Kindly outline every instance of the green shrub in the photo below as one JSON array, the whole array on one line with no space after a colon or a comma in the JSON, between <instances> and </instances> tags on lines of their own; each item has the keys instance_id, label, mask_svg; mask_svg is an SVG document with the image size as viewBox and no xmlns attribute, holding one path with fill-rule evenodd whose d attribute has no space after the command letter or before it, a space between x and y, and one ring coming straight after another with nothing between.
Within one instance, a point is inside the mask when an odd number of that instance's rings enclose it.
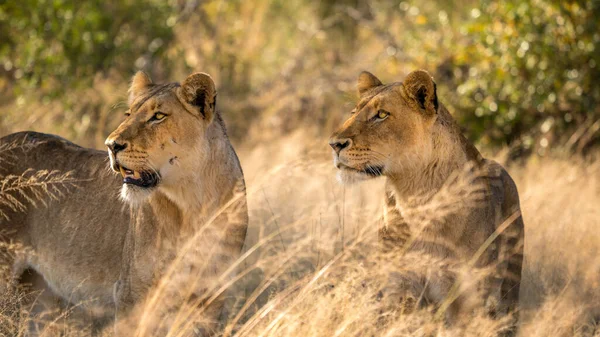
<instances>
[{"instance_id":1,"label":"green shrub","mask_svg":"<svg viewBox=\"0 0 600 337\"><path fill-rule=\"evenodd\" d=\"M462 123L467 126L471 137L493 145L510 144L518 140L527 148L533 145L534 140L538 140L539 147L544 148L554 141L566 141L577 127L590 127L596 121L600 121L600 87L597 82L600 77L600 1L554 1L550 0L520 1L515 0L499 1L483 0L480 9L471 10L473 21L465 24L464 29L473 44L458 47L456 55L459 82L457 88L459 100L455 102ZM582 149L594 140L594 129L580 131L579 139L570 138L570 142Z\"/></svg>"},{"instance_id":2,"label":"green shrub","mask_svg":"<svg viewBox=\"0 0 600 337\"><path fill-rule=\"evenodd\" d=\"M54 97L89 81L94 75L112 70L123 72L126 78L130 76L135 66L142 68L160 56L173 37L172 29L176 21L174 8L167 1L157 0L146 1L132 0L118 1L34 0L5 1L0 8L0 64L14 82L14 89L19 93L29 88L41 89L48 98Z\"/></svg>"}]
</instances>

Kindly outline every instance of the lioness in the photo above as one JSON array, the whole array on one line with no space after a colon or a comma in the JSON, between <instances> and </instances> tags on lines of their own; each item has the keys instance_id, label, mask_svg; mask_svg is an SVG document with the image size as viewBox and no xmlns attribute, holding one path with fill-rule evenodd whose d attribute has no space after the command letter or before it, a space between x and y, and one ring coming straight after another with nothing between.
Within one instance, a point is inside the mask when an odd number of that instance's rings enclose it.
<instances>
[{"instance_id":1,"label":"lioness","mask_svg":"<svg viewBox=\"0 0 600 337\"><path fill-rule=\"evenodd\" d=\"M478 151L461 133L459 127L447 110L438 100L435 82L426 71L418 70L409 74L404 81L384 85L381 81L369 72L360 73L357 84L360 100L343 126L332 135L329 143L333 150L334 164L339 169L338 178L345 183L383 176L387 178L384 208L384 221L378 235L388 251L391 246L402 247L407 252L423 253L438 258L471 263L479 267L490 267L495 270L494 275L487 278L485 285L487 308L497 315L513 313L518 302L523 255L523 222L521 217L517 188L509 175L499 164L483 158ZM479 199L472 203L470 199L459 196L450 204L455 211L443 214L426 226L406 218L407 214L435 198L442 188L452 184L457 176L466 179L480 191ZM454 282L432 277L423 293L427 300L438 304L445 300ZM449 311L459 312L464 309L457 299Z\"/></svg>"},{"instance_id":2,"label":"lioness","mask_svg":"<svg viewBox=\"0 0 600 337\"><path fill-rule=\"evenodd\" d=\"M210 287L202 280L218 276L238 257L245 239L248 220L243 173L236 154L228 138L223 120L216 108L216 88L210 76L203 73L192 74L181 83L155 84L141 71L134 76L129 92L129 109L123 122L106 140L109 153L80 147L60 137L32 132L20 132L0 139L0 146L4 151L0 177L27 175L31 172L44 170L73 171L70 177L77 180L64 196L45 200L46 206L32 207L26 193L10 195L29 207L24 211L16 209L2 209L6 217L0 217L0 236L4 242L18 243L24 248L9 261L14 279L39 285L45 283L50 291L65 302L82 305L100 317L113 315L116 305L119 313L127 313L135 304L140 303L189 239L194 239L193 250L203 259L200 266L187 264L182 272L196 276L198 290ZM222 302L215 301L210 313L216 319Z\"/></svg>"}]
</instances>

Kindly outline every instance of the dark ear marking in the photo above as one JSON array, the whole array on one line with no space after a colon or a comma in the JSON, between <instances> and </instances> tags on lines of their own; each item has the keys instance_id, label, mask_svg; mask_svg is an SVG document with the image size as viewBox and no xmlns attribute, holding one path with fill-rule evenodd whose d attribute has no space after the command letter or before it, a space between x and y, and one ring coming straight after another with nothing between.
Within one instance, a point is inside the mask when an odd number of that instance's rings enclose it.
<instances>
[{"instance_id":1,"label":"dark ear marking","mask_svg":"<svg viewBox=\"0 0 600 337\"><path fill-rule=\"evenodd\" d=\"M206 117L205 108L206 94L204 90L200 89L198 89L197 91L196 89L196 94L192 102L193 105L199 107L200 111L201 114L205 117Z\"/></svg>"},{"instance_id":2,"label":"dark ear marking","mask_svg":"<svg viewBox=\"0 0 600 337\"><path fill-rule=\"evenodd\" d=\"M433 95L434 96L433 99L434 108L436 113L438 112L439 105L437 93L437 86L435 82L433 82L433 86L434 90Z\"/></svg>"},{"instance_id":3,"label":"dark ear marking","mask_svg":"<svg viewBox=\"0 0 600 337\"><path fill-rule=\"evenodd\" d=\"M210 76L210 75L203 73L194 73L186 78L177 92L177 95L188 111L198 115L211 122L216 112L215 107L216 90L214 82Z\"/></svg>"},{"instance_id":4,"label":"dark ear marking","mask_svg":"<svg viewBox=\"0 0 600 337\"><path fill-rule=\"evenodd\" d=\"M196 92L195 98L192 104L200 108L200 112L205 118L206 116L206 97L207 99L206 93L204 90L198 89ZM208 103L209 108L211 111L215 111L217 96L215 93L213 100L213 101Z\"/></svg>"},{"instance_id":5,"label":"dark ear marking","mask_svg":"<svg viewBox=\"0 0 600 337\"><path fill-rule=\"evenodd\" d=\"M421 108L425 110L426 108L425 106L427 93L426 88L422 86L417 91L415 95L415 97Z\"/></svg>"},{"instance_id":6,"label":"dark ear marking","mask_svg":"<svg viewBox=\"0 0 600 337\"><path fill-rule=\"evenodd\" d=\"M439 104L437 97L437 90L436 85L429 73L423 70L417 70L408 74L403 84L403 86L408 97L412 99L415 104L428 115L437 115Z\"/></svg>"}]
</instances>

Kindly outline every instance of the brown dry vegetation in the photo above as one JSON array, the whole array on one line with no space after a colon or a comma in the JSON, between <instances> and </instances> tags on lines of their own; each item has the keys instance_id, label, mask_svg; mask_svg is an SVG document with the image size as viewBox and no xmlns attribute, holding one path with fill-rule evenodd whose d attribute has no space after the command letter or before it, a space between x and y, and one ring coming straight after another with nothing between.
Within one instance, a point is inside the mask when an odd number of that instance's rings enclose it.
<instances>
[{"instance_id":1,"label":"brown dry vegetation","mask_svg":"<svg viewBox=\"0 0 600 337\"><path fill-rule=\"evenodd\" d=\"M351 187L344 187L336 183L324 136L315 140L299 132L266 145L249 148L238 147L248 183L251 226L245 249L247 253L239 262L238 278L227 278L222 289L230 296L229 314L222 322L225 335L244 336L427 336L431 335L494 336L506 326L507 321L493 321L477 312L467 326L448 328L436 313L427 309L411 310L411 305L398 306L399 301L390 290L398 285L397 276L420 272L428 267L447 268L444 264L421 256L381 253L377 245L376 232L382 197L382 181L374 181ZM509 168L519 187L526 230L525 266L521 294L523 324L521 331L523 336L576 336L593 334L595 318L599 315L597 288L600 277L600 261L597 257L600 238L596 233L600 195L600 163L594 160L534 158ZM165 289L156 295L156 302L141 309L127 325L140 336L151 335L160 325L173 327L168 336L184 336L196 328L191 322L201 320L202 309L180 306L176 318L167 320L162 316L170 298ZM8 336L23 334L29 323L26 318L27 307L19 306L20 297L37 295L11 291L5 287L0 319L1 332ZM55 322L44 328L44 336L66 335L70 336L89 335L89 330L75 319L63 320L64 313L58 317L50 315ZM422 219L436 216L437 204ZM395 305L388 305L387 298L391 298Z\"/></svg>"},{"instance_id":2,"label":"brown dry vegetation","mask_svg":"<svg viewBox=\"0 0 600 337\"><path fill-rule=\"evenodd\" d=\"M438 82L440 98L479 146L512 142L512 147L481 149L507 166L519 189L526 232L525 261L521 291L521 336L600 336L595 326L599 318L600 246L600 162L590 146L599 139L598 87L594 78L598 56L597 18L597 2L509 1L502 7L495 1L438 2L398 1L254 1L151 1L145 4L158 21L143 19L136 1L124 2L128 13L114 13L101 5L80 9L81 28L59 15L73 14L73 6L37 20L51 20L58 31L85 30L98 10L123 26L103 28L116 34L115 41L135 42L129 50L115 48L106 60L94 48L76 58L92 58L98 68L89 72L82 61L64 67L60 46L69 46L71 35L52 35L51 45L30 21L31 8L42 2L22 0L24 11L14 11L17 1L0 9L10 26L0 23L0 34L12 33L0 50L0 136L25 129L57 134L84 146L102 148L105 137L122 121L129 78L137 67L146 71L158 82L182 79L194 70L211 73L219 87L219 105L242 164L247 182L250 224L244 255L235 274L226 275L216 290L229 294L229 315L222 319L222 332L229 336L495 336L505 328L507 321L493 321L477 312L465 327L448 328L438 314L427 309L412 310L410 301L400 306L392 290L402 275L418 274L429 266L441 271L452 267L420 256L381 253L376 239L383 198L383 179L345 188L337 183L326 138L353 107L356 74L369 69L387 83L400 80L417 67L429 70ZM8 270L0 262L0 336L21 336L38 321L45 321L41 336L89 336L93 327L80 321L77 303L61 313L44 312L28 319L30 301L40 295L11 287L6 281ZM23 176L2 177L2 160L19 160L3 156L0 147L0 217L3 208L45 207L44 198L61 199L69 188L77 188L67 172L29 172ZM151 336L161 327L173 327L168 336L183 336L197 329L192 323L202 319L202 306L181 306L166 320L163 309L175 306L169 289L151 295L155 299L123 323L132 335ZM156 39L138 28L156 22L163 44L151 50ZM0 256L17 253L24 248L14 245L0 247ZM423 215L423 222L444 210L438 203ZM28 204L15 203L12 197L17 192L29 196ZM185 284L185 277L176 273L163 282ZM529 53L517 56L526 41ZM550 28L538 31L537 19ZM474 278L480 276L476 270L466 270Z\"/></svg>"}]
</instances>

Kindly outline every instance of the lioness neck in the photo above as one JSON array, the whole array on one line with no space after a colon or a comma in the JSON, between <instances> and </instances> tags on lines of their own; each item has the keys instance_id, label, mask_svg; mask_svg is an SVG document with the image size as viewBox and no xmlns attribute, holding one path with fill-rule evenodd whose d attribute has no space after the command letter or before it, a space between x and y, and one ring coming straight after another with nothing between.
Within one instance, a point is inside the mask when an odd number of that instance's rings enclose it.
<instances>
[{"instance_id":1,"label":"lioness neck","mask_svg":"<svg viewBox=\"0 0 600 337\"><path fill-rule=\"evenodd\" d=\"M478 165L483 159L478 151L462 134L459 127L444 106L440 105L437 120L432 127L430 149L429 154L421 165L408 165L406 171L388 178L395 191L398 202L407 202L416 198L429 197L436 193L440 189L450 176L458 170L463 169L468 162L474 162Z\"/></svg>"},{"instance_id":2,"label":"lioness neck","mask_svg":"<svg viewBox=\"0 0 600 337\"><path fill-rule=\"evenodd\" d=\"M216 119L207 130L206 139L202 140L207 144L202 149L201 159L196 162L194 167L184 168L189 174L184 182L176 188L164 188L161 193L155 193L149 200L153 209L164 208L170 204L170 208L175 208L175 212L179 213L181 224L164 224L170 226L176 226L181 231L186 232L185 228L194 231L217 216L220 211L220 207L233 197L237 185L243 181L242 172L236 155L228 140L222 120L217 115Z\"/></svg>"}]
</instances>

